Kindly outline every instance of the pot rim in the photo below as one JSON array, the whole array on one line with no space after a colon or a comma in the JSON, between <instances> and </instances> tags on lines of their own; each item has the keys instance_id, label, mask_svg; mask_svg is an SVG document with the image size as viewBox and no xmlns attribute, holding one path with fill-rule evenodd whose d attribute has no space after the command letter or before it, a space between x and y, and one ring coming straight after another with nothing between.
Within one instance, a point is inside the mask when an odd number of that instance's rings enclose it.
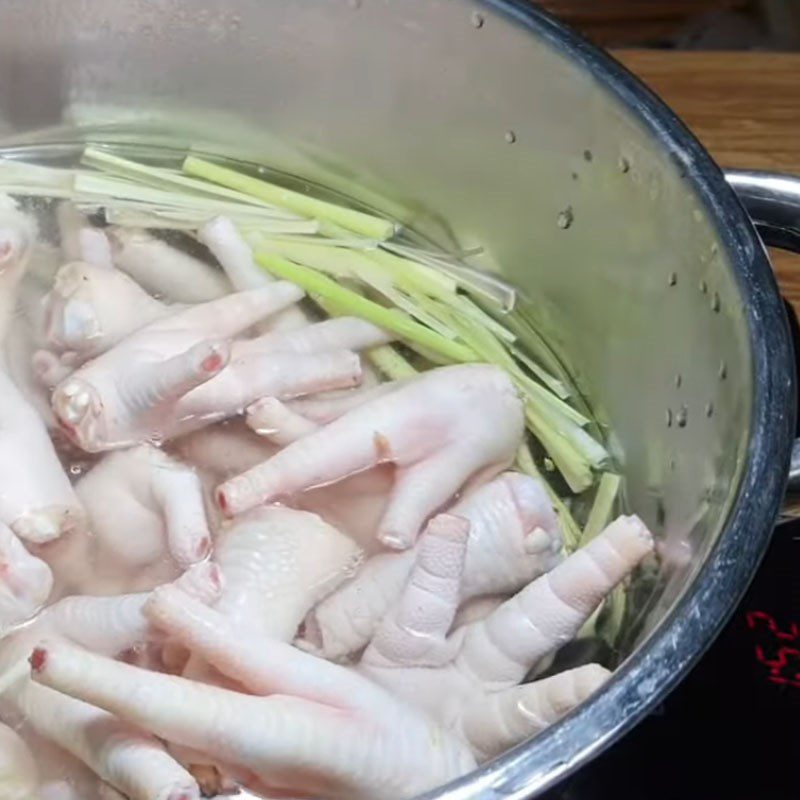
<instances>
[{"instance_id":1,"label":"pot rim","mask_svg":"<svg viewBox=\"0 0 800 800\"><path fill-rule=\"evenodd\" d=\"M752 360L753 390L750 439L737 496L728 513L728 520L691 585L649 637L615 672L609 682L588 701L530 742L523 743L479 770L423 796L419 800L464 800L478 798L522 800L553 786L621 737L665 698L712 643L742 598L767 548L784 494L795 428L796 382L793 349L784 306L766 251L746 211L715 161L674 112L649 88L609 54L526 0L480 0L479 4L526 29L579 64L639 118L676 163L706 209L725 248L745 306Z\"/></svg>"}]
</instances>

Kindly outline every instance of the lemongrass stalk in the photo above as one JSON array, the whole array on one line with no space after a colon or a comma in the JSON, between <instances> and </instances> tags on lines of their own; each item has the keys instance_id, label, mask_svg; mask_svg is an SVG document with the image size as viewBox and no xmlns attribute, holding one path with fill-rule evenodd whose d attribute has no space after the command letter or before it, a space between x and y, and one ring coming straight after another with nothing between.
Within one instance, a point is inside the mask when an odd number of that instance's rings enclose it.
<instances>
[{"instance_id":1,"label":"lemongrass stalk","mask_svg":"<svg viewBox=\"0 0 800 800\"><path fill-rule=\"evenodd\" d=\"M337 277L352 276L382 295L392 304L432 329L445 338L456 339L456 334L428 313L416 300L417 294L409 298L401 290L405 287L413 291L410 281L396 280L396 276L392 274L379 262L362 253L331 246L324 240L319 240L315 243L286 240L275 240L262 236L258 238L258 246L290 260Z\"/></svg>"},{"instance_id":2,"label":"lemongrass stalk","mask_svg":"<svg viewBox=\"0 0 800 800\"><path fill-rule=\"evenodd\" d=\"M575 425L581 428L592 421L575 408L523 373L515 363L514 368L514 376L525 392L534 402L545 405L559 416L569 420Z\"/></svg>"},{"instance_id":3,"label":"lemongrass stalk","mask_svg":"<svg viewBox=\"0 0 800 800\"><path fill-rule=\"evenodd\" d=\"M572 393L568 387L562 381L555 377L530 357L518 347L511 347L510 350L515 359L523 365L554 394L562 400L567 400L572 397Z\"/></svg>"},{"instance_id":4,"label":"lemongrass stalk","mask_svg":"<svg viewBox=\"0 0 800 800\"><path fill-rule=\"evenodd\" d=\"M184 173L251 195L267 202L305 216L329 221L346 229L369 237L382 240L391 237L395 232L395 225L390 221L368 214L314 198L267 182L219 165L188 155L183 164Z\"/></svg>"},{"instance_id":5,"label":"lemongrass stalk","mask_svg":"<svg viewBox=\"0 0 800 800\"><path fill-rule=\"evenodd\" d=\"M323 274L303 265L297 264L279 256L259 251L255 255L256 262L272 274L296 284L312 295L318 295L332 301L348 313L366 320L395 333L401 338L438 353L455 362L469 362L478 360L475 353L460 343L448 340L396 310L386 308L340 285Z\"/></svg>"},{"instance_id":6,"label":"lemongrass stalk","mask_svg":"<svg viewBox=\"0 0 800 800\"><path fill-rule=\"evenodd\" d=\"M388 269L398 282L407 282L426 294L449 302L455 296L457 289L457 282L452 278L437 270L408 258L398 256L378 247L368 252L367 257Z\"/></svg>"},{"instance_id":7,"label":"lemongrass stalk","mask_svg":"<svg viewBox=\"0 0 800 800\"><path fill-rule=\"evenodd\" d=\"M502 325L516 335L519 347L523 348L528 355L534 358L552 375L562 381L567 385L571 385L571 377L546 341L539 332L537 328L528 318L529 311L524 307L518 307L512 312L508 314L499 313L495 307L482 301L480 297L475 301L491 316L498 320Z\"/></svg>"},{"instance_id":8,"label":"lemongrass stalk","mask_svg":"<svg viewBox=\"0 0 800 800\"><path fill-rule=\"evenodd\" d=\"M567 553L571 553L577 548L581 535L580 529L571 512L561 498L553 489L537 467L527 444L523 442L518 449L516 464L520 471L540 481L544 487L558 517L564 542L564 546Z\"/></svg>"},{"instance_id":9,"label":"lemongrass stalk","mask_svg":"<svg viewBox=\"0 0 800 800\"><path fill-rule=\"evenodd\" d=\"M394 287L391 283L369 273L359 272L360 277L375 290L379 292L392 304L438 333L439 335L451 340L457 339L458 335L452 328L426 312L419 303Z\"/></svg>"},{"instance_id":10,"label":"lemongrass stalk","mask_svg":"<svg viewBox=\"0 0 800 800\"><path fill-rule=\"evenodd\" d=\"M591 436L579 425L561 413L560 409L526 396L527 407L534 410L544 424L553 429L570 448L576 454L591 467L598 470L606 466L609 460L609 454L603 445Z\"/></svg>"},{"instance_id":11,"label":"lemongrass stalk","mask_svg":"<svg viewBox=\"0 0 800 800\"><path fill-rule=\"evenodd\" d=\"M503 347L489 330L474 324L459 314L458 310L449 305L416 293L412 298L418 305L437 320L439 324L445 325L451 329L473 350L486 360L508 369L514 367L514 363Z\"/></svg>"},{"instance_id":12,"label":"lemongrass stalk","mask_svg":"<svg viewBox=\"0 0 800 800\"><path fill-rule=\"evenodd\" d=\"M251 195L192 178L175 171L146 165L117 156L93 146L87 146L82 154L81 163L99 170L137 183L141 183L157 189L226 199L250 206L266 207L279 214L286 212Z\"/></svg>"},{"instance_id":13,"label":"lemongrass stalk","mask_svg":"<svg viewBox=\"0 0 800 800\"><path fill-rule=\"evenodd\" d=\"M458 308L452 308L422 297L416 297L417 302L429 312L450 325L459 335L463 341L486 360L501 366L508 371L522 393L534 403L547 405L552 415L562 417L578 426L588 425L592 421L554 394L525 375L503 345L494 335L491 330L459 317ZM597 447L586 441L585 446L592 452L592 461L602 462L607 456L604 449ZM574 437L585 438L576 433Z\"/></svg>"},{"instance_id":14,"label":"lemongrass stalk","mask_svg":"<svg viewBox=\"0 0 800 800\"><path fill-rule=\"evenodd\" d=\"M105 218L108 223L124 227L132 227L150 229L196 231L216 216L210 212L200 214L161 210L142 211L124 206L112 205L108 207L94 207L103 209ZM259 223L260 229L277 234L301 234L313 232L315 223L307 220L286 220L277 219L268 221L264 220ZM89 210L93 206L80 203L75 206L81 210ZM235 215L232 220L241 222Z\"/></svg>"},{"instance_id":15,"label":"lemongrass stalk","mask_svg":"<svg viewBox=\"0 0 800 800\"><path fill-rule=\"evenodd\" d=\"M599 616L599 622L597 626L597 631L610 647L615 648L624 624L627 605L627 590L625 584L620 582L607 597L601 608L602 612Z\"/></svg>"},{"instance_id":16,"label":"lemongrass stalk","mask_svg":"<svg viewBox=\"0 0 800 800\"><path fill-rule=\"evenodd\" d=\"M374 280L378 274L398 288L409 293L421 292L433 296L444 298L446 302L451 302L455 294L455 285L447 281L437 281L431 277L432 271L406 260L395 257L381 251L353 249L348 245L341 246L327 239L304 241L281 240L262 236L258 244L265 249L274 250L285 257L294 260L325 272L330 272L334 268L341 271L344 265L356 276L362 274Z\"/></svg>"},{"instance_id":17,"label":"lemongrass stalk","mask_svg":"<svg viewBox=\"0 0 800 800\"><path fill-rule=\"evenodd\" d=\"M387 378L391 380L400 380L416 376L418 372L410 362L406 359L391 345L382 345L367 352L367 357L372 364L377 369Z\"/></svg>"},{"instance_id":18,"label":"lemongrass stalk","mask_svg":"<svg viewBox=\"0 0 800 800\"><path fill-rule=\"evenodd\" d=\"M485 312L467 296L458 294L454 301L454 306L458 311L461 314L477 325L483 326L489 329L491 333L507 345L511 345L516 341L516 337L514 333L510 331Z\"/></svg>"},{"instance_id":19,"label":"lemongrass stalk","mask_svg":"<svg viewBox=\"0 0 800 800\"><path fill-rule=\"evenodd\" d=\"M99 173L77 173L74 179L74 192L76 201L95 202L99 205L113 205L119 201L144 203L167 208L190 209L235 218L244 214L248 218L256 221L262 220L286 219L285 215L273 212L270 208L234 203L218 199L159 189Z\"/></svg>"},{"instance_id":20,"label":"lemongrass stalk","mask_svg":"<svg viewBox=\"0 0 800 800\"><path fill-rule=\"evenodd\" d=\"M390 242L383 242L380 247L397 255L416 261L421 264L440 271L454 279L463 288L473 294L482 297L501 309L504 313L508 313L515 307L517 290L497 278L467 266L450 261L444 256L438 256L411 246Z\"/></svg>"},{"instance_id":21,"label":"lemongrass stalk","mask_svg":"<svg viewBox=\"0 0 800 800\"><path fill-rule=\"evenodd\" d=\"M8 159L0 159L0 188L4 193L23 196L49 197L56 198L70 198L73 193L74 170L47 167Z\"/></svg>"},{"instance_id":22,"label":"lemongrass stalk","mask_svg":"<svg viewBox=\"0 0 800 800\"><path fill-rule=\"evenodd\" d=\"M621 477L615 473L606 472L601 476L593 503L585 525L581 541L582 547L598 535L610 523L621 482Z\"/></svg>"},{"instance_id":23,"label":"lemongrass stalk","mask_svg":"<svg viewBox=\"0 0 800 800\"><path fill-rule=\"evenodd\" d=\"M593 475L590 463L582 453L542 414L542 409L527 402L525 412L528 428L545 449L573 492L578 493L583 492L593 484Z\"/></svg>"}]
</instances>

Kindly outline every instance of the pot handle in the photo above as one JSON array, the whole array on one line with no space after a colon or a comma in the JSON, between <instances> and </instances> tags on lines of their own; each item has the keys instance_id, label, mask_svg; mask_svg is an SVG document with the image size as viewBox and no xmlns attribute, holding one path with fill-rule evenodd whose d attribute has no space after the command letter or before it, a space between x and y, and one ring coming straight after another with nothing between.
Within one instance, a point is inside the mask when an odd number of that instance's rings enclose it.
<instances>
[{"instance_id":1,"label":"pot handle","mask_svg":"<svg viewBox=\"0 0 800 800\"><path fill-rule=\"evenodd\" d=\"M765 244L795 252L800 254L800 178L785 174L760 171L736 170L725 170L725 176L729 184L735 191L747 210ZM786 497L782 513L782 520L800 518L800 438L793 443Z\"/></svg>"}]
</instances>

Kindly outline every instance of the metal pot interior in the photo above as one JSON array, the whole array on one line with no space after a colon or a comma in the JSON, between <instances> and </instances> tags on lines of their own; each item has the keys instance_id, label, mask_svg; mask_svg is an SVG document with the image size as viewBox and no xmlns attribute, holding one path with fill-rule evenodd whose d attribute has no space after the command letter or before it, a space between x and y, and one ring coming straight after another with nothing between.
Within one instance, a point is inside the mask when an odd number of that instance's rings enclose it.
<instances>
[{"instance_id":1,"label":"metal pot interior","mask_svg":"<svg viewBox=\"0 0 800 800\"><path fill-rule=\"evenodd\" d=\"M650 524L662 543L660 575L638 606L638 624L629 651L646 641L681 595L692 591L694 578L724 526L737 493L750 435L755 379L744 288L731 266L731 238L719 228L714 198L699 188L692 156L671 143L670 120L649 118L648 109L607 84L580 43L568 51L545 20L529 25L513 4L415 0L305 0L300 4L273 0L163 0L129 3L2 0L0 12L0 139L5 146L92 138L195 147L263 162L393 212L444 247L485 247L475 264L502 274L523 291L534 317L606 428L625 477L626 503ZM749 231L742 232L739 244L753 248Z\"/></svg>"}]
</instances>

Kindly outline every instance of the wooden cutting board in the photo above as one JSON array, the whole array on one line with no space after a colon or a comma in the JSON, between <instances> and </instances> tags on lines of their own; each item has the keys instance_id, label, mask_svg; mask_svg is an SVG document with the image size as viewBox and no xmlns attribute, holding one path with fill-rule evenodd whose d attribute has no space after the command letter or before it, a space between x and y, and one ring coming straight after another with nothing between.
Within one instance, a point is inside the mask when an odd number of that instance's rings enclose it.
<instances>
[{"instance_id":1,"label":"wooden cutting board","mask_svg":"<svg viewBox=\"0 0 800 800\"><path fill-rule=\"evenodd\" d=\"M612 54L653 88L689 126L722 166L774 170L800 175L800 54L653 51L616 51ZM800 315L800 256L772 251L772 259L784 294Z\"/></svg>"}]
</instances>

